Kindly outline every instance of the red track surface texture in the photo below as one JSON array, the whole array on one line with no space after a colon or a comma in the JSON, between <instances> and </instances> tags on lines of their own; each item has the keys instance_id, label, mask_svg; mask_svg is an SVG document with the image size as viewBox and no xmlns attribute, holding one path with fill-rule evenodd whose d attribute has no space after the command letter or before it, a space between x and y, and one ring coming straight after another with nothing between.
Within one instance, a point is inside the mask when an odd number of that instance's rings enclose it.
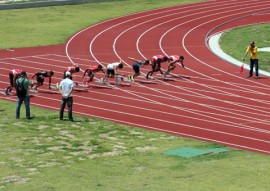
<instances>
[{"instance_id":1,"label":"red track surface texture","mask_svg":"<svg viewBox=\"0 0 270 191\"><path fill-rule=\"evenodd\" d=\"M128 125L175 134L181 136L219 143L232 147L266 154L270 154L270 125L269 121L270 103L270 82L268 78L261 76L258 80L246 78L248 71L239 74L239 68L224 61L209 51L207 42L208 37L218 32L245 25L270 21L270 0L255 1L243 0L217 0L202 3L177 6L130 15L103 22L82 30L70 38L65 45L0 51L0 88L4 89L9 83L8 74L9 70L20 68L27 71L30 77L40 69L52 70L56 72L52 83L60 82L65 68L75 63L84 69L91 65L99 63L104 65L117 61L121 58L125 64L122 73L128 74L132 72L132 62L126 58L130 56L140 59L149 58L157 54L174 55L185 55L186 70L178 66L174 72L191 78L178 78L173 81L161 81L157 84L143 84L135 81L130 87L118 86L112 86L113 89L85 88L89 91L75 91L74 96L74 112L80 114L91 117L96 117ZM58 110L60 106L60 94L48 92L46 82L37 95L31 99L32 105ZM0 95L1 99L16 101L16 97ZM75 81L81 82L82 71L75 76ZM150 70L149 65L142 69L143 74ZM166 68L168 64L163 64L161 68ZM101 74L96 74L99 79Z\"/></svg>"}]
</instances>

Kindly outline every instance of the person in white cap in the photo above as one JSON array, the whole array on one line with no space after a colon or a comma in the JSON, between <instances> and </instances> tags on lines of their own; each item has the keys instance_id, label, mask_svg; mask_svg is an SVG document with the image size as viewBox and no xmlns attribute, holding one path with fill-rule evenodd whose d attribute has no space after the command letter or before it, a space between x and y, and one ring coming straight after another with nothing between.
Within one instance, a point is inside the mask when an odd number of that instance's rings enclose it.
<instances>
[{"instance_id":1,"label":"person in white cap","mask_svg":"<svg viewBox=\"0 0 270 191\"><path fill-rule=\"evenodd\" d=\"M72 91L73 93L74 84L72 80L71 81L71 76L72 76L70 72L66 72L66 78L60 82L59 90L62 96L62 98L60 110L60 120L64 120L63 119L64 110L67 103L68 109L68 120L72 122L73 122L72 112L73 100Z\"/></svg>"}]
</instances>

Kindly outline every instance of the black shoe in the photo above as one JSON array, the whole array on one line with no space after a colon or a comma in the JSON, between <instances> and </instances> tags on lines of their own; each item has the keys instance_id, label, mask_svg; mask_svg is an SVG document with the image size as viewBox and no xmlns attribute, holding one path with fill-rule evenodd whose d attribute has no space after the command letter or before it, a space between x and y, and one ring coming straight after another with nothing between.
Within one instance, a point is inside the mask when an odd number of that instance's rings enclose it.
<instances>
[{"instance_id":1,"label":"black shoe","mask_svg":"<svg viewBox=\"0 0 270 191\"><path fill-rule=\"evenodd\" d=\"M74 120L73 119L69 119L70 122L74 122Z\"/></svg>"},{"instance_id":2,"label":"black shoe","mask_svg":"<svg viewBox=\"0 0 270 191\"><path fill-rule=\"evenodd\" d=\"M259 76L256 76L256 79L259 79Z\"/></svg>"},{"instance_id":3,"label":"black shoe","mask_svg":"<svg viewBox=\"0 0 270 191\"><path fill-rule=\"evenodd\" d=\"M253 76L247 76L247 78L251 78Z\"/></svg>"}]
</instances>

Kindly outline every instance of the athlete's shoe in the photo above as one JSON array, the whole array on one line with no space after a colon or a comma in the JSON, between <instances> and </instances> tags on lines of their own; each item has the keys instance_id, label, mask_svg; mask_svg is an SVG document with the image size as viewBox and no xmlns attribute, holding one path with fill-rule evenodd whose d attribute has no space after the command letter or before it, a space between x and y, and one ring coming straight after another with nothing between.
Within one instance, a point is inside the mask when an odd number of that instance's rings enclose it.
<instances>
[{"instance_id":1,"label":"athlete's shoe","mask_svg":"<svg viewBox=\"0 0 270 191\"><path fill-rule=\"evenodd\" d=\"M38 92L38 90L36 86L33 90L33 92L39 93Z\"/></svg>"},{"instance_id":2,"label":"athlete's shoe","mask_svg":"<svg viewBox=\"0 0 270 191\"><path fill-rule=\"evenodd\" d=\"M60 87L59 83L56 83L55 87L58 91Z\"/></svg>"},{"instance_id":3,"label":"athlete's shoe","mask_svg":"<svg viewBox=\"0 0 270 191\"><path fill-rule=\"evenodd\" d=\"M170 74L167 70L164 74L165 77Z\"/></svg>"},{"instance_id":4,"label":"athlete's shoe","mask_svg":"<svg viewBox=\"0 0 270 191\"><path fill-rule=\"evenodd\" d=\"M6 95L9 95L8 89L7 87L4 91L5 96Z\"/></svg>"},{"instance_id":5,"label":"athlete's shoe","mask_svg":"<svg viewBox=\"0 0 270 191\"><path fill-rule=\"evenodd\" d=\"M131 81L134 81L134 75L131 75Z\"/></svg>"}]
</instances>

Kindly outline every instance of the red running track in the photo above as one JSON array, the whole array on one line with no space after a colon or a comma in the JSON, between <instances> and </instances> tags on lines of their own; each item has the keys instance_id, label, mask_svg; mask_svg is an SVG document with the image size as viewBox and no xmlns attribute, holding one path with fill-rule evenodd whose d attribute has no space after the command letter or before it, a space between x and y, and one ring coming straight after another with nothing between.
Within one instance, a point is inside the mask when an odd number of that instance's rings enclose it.
<instances>
[{"instance_id":1,"label":"red running track","mask_svg":"<svg viewBox=\"0 0 270 191\"><path fill-rule=\"evenodd\" d=\"M266 154L270 154L269 98L270 93L269 78L261 76L258 80L245 78L249 72L239 73L239 68L226 62L212 53L208 47L208 39L211 35L240 26L270 22L270 2L266 0L255 1L241 0L218 0L200 3L176 6L129 15L99 23L74 34L65 45L0 51L0 88L3 89L9 84L8 71L12 69L19 68L27 71L30 76L40 69L51 70L55 71L54 83L61 81L64 68L73 64L78 64L84 69L90 65L100 63L104 65L122 59L125 65L121 73L127 74L132 72L132 63L126 58L133 57L140 59L149 58L157 54L174 55L185 55L186 70L178 66L174 72L190 78L177 78L173 81L160 81L156 80L159 84L143 84L135 81L130 87L114 86L110 89L92 88L77 89L74 95L74 112L80 114L91 117L96 117L128 125L175 134L186 137L223 144L232 147ZM60 105L60 95L55 91L48 91L46 83L31 100L31 104L50 109L58 110ZM0 95L1 99L16 101L16 97ZM75 81L81 82L82 71L75 76ZM147 66L141 70L145 73L151 69ZM163 64L161 68L166 68L168 64ZM248 9L247 4L253 8ZM99 79L101 74L96 74Z\"/></svg>"}]
</instances>

